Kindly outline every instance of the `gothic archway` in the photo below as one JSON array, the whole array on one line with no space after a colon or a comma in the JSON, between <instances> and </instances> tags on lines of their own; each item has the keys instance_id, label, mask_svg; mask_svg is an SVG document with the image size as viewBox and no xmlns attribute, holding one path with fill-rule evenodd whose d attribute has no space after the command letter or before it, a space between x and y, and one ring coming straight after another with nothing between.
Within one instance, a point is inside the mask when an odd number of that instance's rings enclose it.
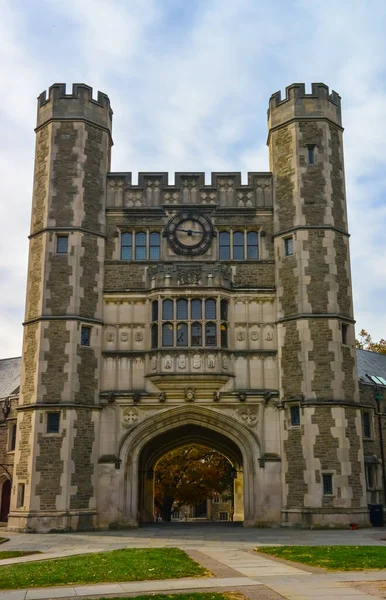
<instances>
[{"instance_id":1,"label":"gothic archway","mask_svg":"<svg viewBox=\"0 0 386 600\"><path fill-rule=\"evenodd\" d=\"M141 521L149 519L153 500L145 502L144 490L141 491L147 472L152 469L156 461L170 449L181 446L181 441L184 437L192 442L204 442L225 455L236 468L243 473L244 525L255 525L258 519L261 491L258 484L260 447L256 434L248 427L221 411L193 405L162 410L146 418L135 427L127 432L120 445L119 456L122 465L116 480L116 520L135 527Z\"/></svg>"},{"instance_id":2,"label":"gothic archway","mask_svg":"<svg viewBox=\"0 0 386 600\"><path fill-rule=\"evenodd\" d=\"M0 488L1 489L0 500L0 522L6 522L8 519L8 514L10 509L11 489L11 481L8 479L4 479Z\"/></svg>"}]
</instances>

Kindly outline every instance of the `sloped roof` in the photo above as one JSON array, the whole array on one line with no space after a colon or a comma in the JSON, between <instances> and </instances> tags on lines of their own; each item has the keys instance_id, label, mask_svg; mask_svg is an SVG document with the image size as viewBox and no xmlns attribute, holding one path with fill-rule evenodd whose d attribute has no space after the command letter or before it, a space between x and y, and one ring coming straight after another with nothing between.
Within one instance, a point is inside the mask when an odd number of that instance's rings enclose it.
<instances>
[{"instance_id":1,"label":"sloped roof","mask_svg":"<svg viewBox=\"0 0 386 600\"><path fill-rule=\"evenodd\" d=\"M18 390L20 383L21 361L21 357L13 357L15 358L0 359L0 398L5 398L14 393Z\"/></svg>"},{"instance_id":2,"label":"sloped roof","mask_svg":"<svg viewBox=\"0 0 386 600\"><path fill-rule=\"evenodd\" d=\"M380 376L386 379L386 355L370 351L363 350L357 349L357 356L358 374L359 380L368 383L372 383L366 375L371 375Z\"/></svg>"}]
</instances>

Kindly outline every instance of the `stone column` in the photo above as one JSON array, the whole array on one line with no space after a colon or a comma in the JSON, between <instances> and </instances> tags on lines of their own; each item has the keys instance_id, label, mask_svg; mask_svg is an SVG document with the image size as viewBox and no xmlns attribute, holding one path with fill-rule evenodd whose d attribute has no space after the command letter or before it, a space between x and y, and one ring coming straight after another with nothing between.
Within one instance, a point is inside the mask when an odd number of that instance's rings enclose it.
<instances>
[{"instance_id":1,"label":"stone column","mask_svg":"<svg viewBox=\"0 0 386 600\"><path fill-rule=\"evenodd\" d=\"M99 381L101 348L105 234L105 197L106 175L110 167L112 113L108 97L98 91L97 101L92 98L92 89L82 84L74 84L72 94L65 94L65 84L54 84L49 91L49 98L44 92L38 99L35 166L21 383L18 423L19 431L15 462L17 466L13 486L9 530L42 531L89 528L95 526L96 506L95 490L99 409ZM59 427L56 433L47 432L47 421L51 412L57 413ZM90 335L89 345L80 344L82 327L88 327Z\"/></svg>"},{"instance_id":2,"label":"stone column","mask_svg":"<svg viewBox=\"0 0 386 600\"><path fill-rule=\"evenodd\" d=\"M280 390L284 408L282 416L283 497L284 501L283 524L348 525L351 521L367 525L367 518L358 389L349 248L346 206L340 97L322 84L312 84L312 94L306 94L303 83L288 86L284 100L278 92L271 97L268 114L270 161L274 185L274 224ZM300 425L291 424L290 406L300 405ZM332 494L323 494L323 474L332 476Z\"/></svg>"}]
</instances>

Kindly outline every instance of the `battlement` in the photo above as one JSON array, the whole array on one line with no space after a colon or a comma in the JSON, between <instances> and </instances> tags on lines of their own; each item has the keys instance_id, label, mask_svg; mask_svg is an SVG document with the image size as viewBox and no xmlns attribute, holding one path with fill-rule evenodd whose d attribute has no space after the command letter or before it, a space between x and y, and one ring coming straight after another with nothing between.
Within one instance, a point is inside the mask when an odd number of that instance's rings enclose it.
<instances>
[{"instance_id":1,"label":"battlement","mask_svg":"<svg viewBox=\"0 0 386 600\"><path fill-rule=\"evenodd\" d=\"M138 173L138 185L133 185L131 173L108 173L107 205L110 209L114 207L135 208L148 208L165 205L199 204L202 208L207 205L235 208L272 208L272 173L249 172L247 184L242 184L241 172L212 172L210 184L205 184L205 172L179 172L175 173L174 185L169 180L169 174L165 172Z\"/></svg>"},{"instance_id":2,"label":"battlement","mask_svg":"<svg viewBox=\"0 0 386 600\"><path fill-rule=\"evenodd\" d=\"M56 83L49 87L48 96L46 91L42 92L38 97L37 127L41 127L46 122L52 119L83 119L91 121L111 131L113 112L110 105L110 101L108 96L98 90L97 99L93 98L93 88L83 83L74 83L72 86L72 93L66 93L66 84L62 83Z\"/></svg>"},{"instance_id":3,"label":"battlement","mask_svg":"<svg viewBox=\"0 0 386 600\"><path fill-rule=\"evenodd\" d=\"M286 93L283 99L280 90L272 95L269 102L268 117L269 129L282 124L285 122L294 118L320 118L325 117L341 126L341 99L338 93L333 90L330 92L328 86L323 83L311 83L311 93L306 93L304 83L295 83L286 87Z\"/></svg>"}]
</instances>

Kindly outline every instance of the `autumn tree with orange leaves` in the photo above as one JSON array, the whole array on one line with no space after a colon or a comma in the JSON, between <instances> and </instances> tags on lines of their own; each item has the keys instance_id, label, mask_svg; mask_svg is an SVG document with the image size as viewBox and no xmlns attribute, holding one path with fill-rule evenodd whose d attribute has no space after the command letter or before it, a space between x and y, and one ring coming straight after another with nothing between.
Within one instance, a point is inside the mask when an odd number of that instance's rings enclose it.
<instances>
[{"instance_id":1,"label":"autumn tree with orange leaves","mask_svg":"<svg viewBox=\"0 0 386 600\"><path fill-rule=\"evenodd\" d=\"M197 445L189 445L170 452L160 459L155 470L155 505L164 521L170 521L173 505L180 507L184 505L196 505L229 487L231 483L231 465L225 457L212 449Z\"/></svg>"},{"instance_id":2,"label":"autumn tree with orange leaves","mask_svg":"<svg viewBox=\"0 0 386 600\"><path fill-rule=\"evenodd\" d=\"M366 330L362 329L359 333L359 339L356 339L356 347L360 349L371 351L383 354L386 354L386 340L382 338L377 342L373 342L372 337Z\"/></svg>"}]
</instances>

